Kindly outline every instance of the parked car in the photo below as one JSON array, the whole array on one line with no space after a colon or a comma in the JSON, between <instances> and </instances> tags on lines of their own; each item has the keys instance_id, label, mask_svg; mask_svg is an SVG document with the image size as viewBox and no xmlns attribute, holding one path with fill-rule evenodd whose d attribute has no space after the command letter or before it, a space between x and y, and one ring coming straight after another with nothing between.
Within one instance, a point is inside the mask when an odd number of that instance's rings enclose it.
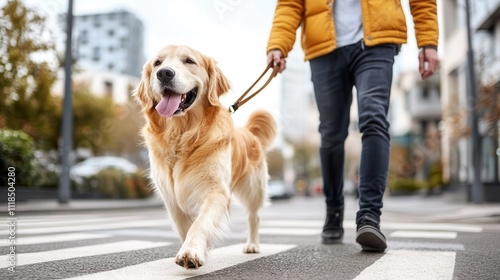
<instances>
[{"instance_id":1,"label":"parked car","mask_svg":"<svg viewBox=\"0 0 500 280\"><path fill-rule=\"evenodd\" d=\"M138 168L135 164L124 158L112 156L104 156L102 157L95 157L89 158L73 166L70 171L70 176L75 182L80 183L82 182L83 178L88 178L98 174L101 171L108 168L113 168L117 169L126 173L133 173L137 172Z\"/></svg>"},{"instance_id":2,"label":"parked car","mask_svg":"<svg viewBox=\"0 0 500 280\"><path fill-rule=\"evenodd\" d=\"M272 199L282 199L289 198L293 196L294 196L295 192L292 185L288 184L281 180L270 180L268 184L267 193L268 197Z\"/></svg>"}]
</instances>

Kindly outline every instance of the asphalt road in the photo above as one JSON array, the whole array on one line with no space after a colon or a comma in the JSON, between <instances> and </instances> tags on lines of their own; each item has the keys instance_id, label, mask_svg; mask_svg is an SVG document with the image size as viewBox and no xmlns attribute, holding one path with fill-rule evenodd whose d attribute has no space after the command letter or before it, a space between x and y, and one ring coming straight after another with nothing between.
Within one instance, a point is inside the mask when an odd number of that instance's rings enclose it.
<instances>
[{"instance_id":1,"label":"asphalt road","mask_svg":"<svg viewBox=\"0 0 500 280\"><path fill-rule=\"evenodd\" d=\"M324 207L322 197L274 201L273 205L261 211L261 253L246 255L241 252L246 238L246 219L244 211L237 206L232 207L231 231L210 255L205 266L197 270L187 271L175 265L173 259L180 247L180 242L162 208L120 210L36 213L20 213L16 222L16 261L15 272L9 271L8 221L6 227L1 228L0 251L0 279L187 279L315 279L500 279L500 221L498 216L457 216L452 213L460 213L460 205L444 207L439 201L423 204L421 200L408 199L386 200L385 204L387 209L382 216L382 229L388 240L388 250L384 253L364 253L355 242L355 220L356 202L352 197L347 197L347 205L344 242L339 245L321 245L319 236L324 216Z\"/></svg>"}]
</instances>

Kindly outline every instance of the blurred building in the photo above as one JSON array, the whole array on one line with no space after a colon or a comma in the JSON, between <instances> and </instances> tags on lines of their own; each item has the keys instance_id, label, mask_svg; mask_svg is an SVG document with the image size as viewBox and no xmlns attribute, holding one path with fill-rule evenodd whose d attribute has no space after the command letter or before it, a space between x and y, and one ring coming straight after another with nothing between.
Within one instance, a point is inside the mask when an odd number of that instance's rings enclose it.
<instances>
[{"instance_id":1,"label":"blurred building","mask_svg":"<svg viewBox=\"0 0 500 280\"><path fill-rule=\"evenodd\" d=\"M444 49L441 61L441 80L442 106L444 123L442 147L443 152L444 176L445 180L453 185L469 186L473 179L472 158L472 147L470 139L470 98L467 91L469 81L467 73L467 34L465 5L464 0L443 0L444 22ZM470 2L471 27L474 49L477 89L475 93L479 96L484 85L491 85L494 94L498 95L500 86L500 0L479 0ZM499 167L498 158L499 153L498 120L494 124L493 130L487 129L490 125L485 118L485 104L480 104L476 109L481 116L479 126L481 153L481 180L484 184L485 198L490 199L500 199Z\"/></svg>"},{"instance_id":2,"label":"blurred building","mask_svg":"<svg viewBox=\"0 0 500 280\"><path fill-rule=\"evenodd\" d=\"M301 142L306 141L319 146L319 136L317 132L317 127L319 120L314 98L314 92L312 83L309 63L303 60L303 53L299 44L297 42L287 58L287 69L281 74L282 84L281 93L282 97L281 112L281 121L283 125L283 132L285 139L289 142Z\"/></svg>"},{"instance_id":3,"label":"blurred building","mask_svg":"<svg viewBox=\"0 0 500 280\"><path fill-rule=\"evenodd\" d=\"M406 178L410 177L421 180L428 180L430 170L432 165L440 162L440 140L438 129L441 118L440 83L439 72L426 80L422 80L420 74L417 70L406 70L402 72L395 70L397 74L393 82L391 97L391 104L389 112L389 119L391 123L391 168L392 176ZM395 68L399 68L396 63Z\"/></svg>"},{"instance_id":4,"label":"blurred building","mask_svg":"<svg viewBox=\"0 0 500 280\"><path fill-rule=\"evenodd\" d=\"M145 61L143 48L144 42L144 30L142 21L133 14L125 10L118 10L105 13L78 15L74 17L73 34L74 56L77 64L87 70L93 71L108 72L124 74L131 76L140 77L142 68ZM65 28L65 15L60 15L59 21L64 30Z\"/></svg>"},{"instance_id":5,"label":"blurred building","mask_svg":"<svg viewBox=\"0 0 500 280\"><path fill-rule=\"evenodd\" d=\"M78 71L72 75L74 85L75 84L82 84L89 87L88 88L90 92L98 96L107 96L112 97L113 101L119 104L125 104L131 100L133 91L138 85L140 81L138 77L110 72L92 71ZM52 90L53 94L62 96L64 88L64 73L62 69L58 73L58 79L54 84Z\"/></svg>"}]
</instances>

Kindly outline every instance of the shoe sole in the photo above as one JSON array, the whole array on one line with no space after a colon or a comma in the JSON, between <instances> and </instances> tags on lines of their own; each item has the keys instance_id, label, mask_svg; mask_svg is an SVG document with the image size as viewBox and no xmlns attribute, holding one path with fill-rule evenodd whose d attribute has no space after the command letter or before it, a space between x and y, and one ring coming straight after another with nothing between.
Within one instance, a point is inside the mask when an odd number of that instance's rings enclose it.
<instances>
[{"instance_id":1,"label":"shoe sole","mask_svg":"<svg viewBox=\"0 0 500 280\"><path fill-rule=\"evenodd\" d=\"M357 231L356 236L356 242L360 244L362 248L362 250L370 252L383 252L387 248L386 241L385 237L376 229L370 226L363 226Z\"/></svg>"}]
</instances>

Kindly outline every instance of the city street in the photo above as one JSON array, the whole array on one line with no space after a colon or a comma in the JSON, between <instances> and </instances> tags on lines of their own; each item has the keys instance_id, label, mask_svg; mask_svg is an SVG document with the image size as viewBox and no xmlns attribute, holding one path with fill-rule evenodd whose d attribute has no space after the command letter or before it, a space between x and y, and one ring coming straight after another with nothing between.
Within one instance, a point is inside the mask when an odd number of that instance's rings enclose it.
<instances>
[{"instance_id":1,"label":"city street","mask_svg":"<svg viewBox=\"0 0 500 280\"><path fill-rule=\"evenodd\" d=\"M500 279L500 205L475 205L444 200L440 197L388 197L385 201L384 213L382 217L382 229L388 240L388 250L384 253L363 253L355 242L355 228L354 219L357 206L353 197L346 197L347 209L345 225L346 233L342 245L321 245L319 236L324 219L324 206L322 197L297 197L287 200L277 200L269 207L261 210L261 253L245 255L242 251L246 236L246 220L242 209L235 205L232 209L231 231L210 255L205 266L197 270L186 271L175 264L174 258L181 245L162 206L141 208L136 205L127 209L86 209L75 211L51 211L47 212L29 211L17 213L16 246L17 265L14 273L8 270L8 258L9 250L6 227L1 227L0 254L0 273L3 279L185 279L299 279Z\"/></svg>"}]
</instances>

